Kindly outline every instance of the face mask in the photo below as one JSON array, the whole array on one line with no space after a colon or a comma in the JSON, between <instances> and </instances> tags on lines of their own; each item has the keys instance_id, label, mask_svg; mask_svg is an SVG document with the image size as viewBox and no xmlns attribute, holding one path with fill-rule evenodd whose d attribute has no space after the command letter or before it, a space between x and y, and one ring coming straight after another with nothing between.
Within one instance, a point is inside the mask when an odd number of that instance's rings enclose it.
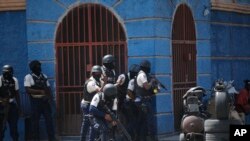
<instances>
[{"instance_id":1,"label":"face mask","mask_svg":"<svg viewBox=\"0 0 250 141\"><path fill-rule=\"evenodd\" d=\"M41 66L39 65L35 65L32 70L32 72L39 75L41 72Z\"/></svg>"},{"instance_id":2,"label":"face mask","mask_svg":"<svg viewBox=\"0 0 250 141\"><path fill-rule=\"evenodd\" d=\"M93 74L93 78L97 81L100 81L101 75L102 74Z\"/></svg>"},{"instance_id":3,"label":"face mask","mask_svg":"<svg viewBox=\"0 0 250 141\"><path fill-rule=\"evenodd\" d=\"M4 72L3 75L4 79L11 79L13 77L12 73L8 72Z\"/></svg>"},{"instance_id":4,"label":"face mask","mask_svg":"<svg viewBox=\"0 0 250 141\"><path fill-rule=\"evenodd\" d=\"M143 68L142 70L147 74L149 74L151 71L151 69L149 68Z\"/></svg>"}]
</instances>

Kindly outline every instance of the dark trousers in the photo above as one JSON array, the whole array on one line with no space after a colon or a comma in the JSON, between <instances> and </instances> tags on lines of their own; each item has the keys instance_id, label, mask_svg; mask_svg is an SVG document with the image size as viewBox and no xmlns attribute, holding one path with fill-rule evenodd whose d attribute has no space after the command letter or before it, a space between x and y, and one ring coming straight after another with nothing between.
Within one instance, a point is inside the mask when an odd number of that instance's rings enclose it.
<instances>
[{"instance_id":1,"label":"dark trousers","mask_svg":"<svg viewBox=\"0 0 250 141\"><path fill-rule=\"evenodd\" d=\"M140 102L136 103L138 111L138 116L136 121L137 133L138 137L137 140L140 141L146 141L146 137L148 136L152 136L155 132L156 129L154 120L153 115L152 107L151 103L151 99L145 99L147 100L143 100Z\"/></svg>"},{"instance_id":2,"label":"dark trousers","mask_svg":"<svg viewBox=\"0 0 250 141\"><path fill-rule=\"evenodd\" d=\"M0 107L1 107L0 114L0 130L1 128L0 137L1 137L0 140L1 141L4 139L4 135L6 127L7 122L8 122L10 133L11 136L13 141L18 141L18 123L19 113L17 105L13 102L14 103L8 103L10 104L3 106L2 104Z\"/></svg>"},{"instance_id":3,"label":"dark trousers","mask_svg":"<svg viewBox=\"0 0 250 141\"><path fill-rule=\"evenodd\" d=\"M33 138L35 141L39 141L40 140L39 133L39 123L41 115L45 118L45 122L48 136L49 141L54 141L55 139L55 133L53 121L52 117L52 113L51 106L48 100L47 99L39 98L31 98L32 118L32 124Z\"/></svg>"},{"instance_id":4,"label":"dark trousers","mask_svg":"<svg viewBox=\"0 0 250 141\"><path fill-rule=\"evenodd\" d=\"M139 116L138 112L139 112L136 106L134 101L130 100L126 100L128 101L125 101L124 106L124 110L126 114L125 113L126 121L126 126L125 124L126 129L130 135L132 139L133 141L137 135L138 136L136 133L137 133L137 124L138 114Z\"/></svg>"},{"instance_id":5,"label":"dark trousers","mask_svg":"<svg viewBox=\"0 0 250 141\"><path fill-rule=\"evenodd\" d=\"M103 119L93 117L93 125L91 125L90 130L90 136L89 141L95 141L97 139L103 141L108 141L108 127L107 122Z\"/></svg>"},{"instance_id":6,"label":"dark trousers","mask_svg":"<svg viewBox=\"0 0 250 141\"><path fill-rule=\"evenodd\" d=\"M4 104L0 103L0 141L3 141L4 137L5 129L6 129L6 125L8 114L9 105Z\"/></svg>"},{"instance_id":7,"label":"dark trousers","mask_svg":"<svg viewBox=\"0 0 250 141\"><path fill-rule=\"evenodd\" d=\"M83 116L81 128L81 141L86 141L86 137L89 132L90 128L90 124L89 113L89 108L90 104L88 103L84 104L81 104L82 113L84 114L82 114Z\"/></svg>"},{"instance_id":8,"label":"dark trousers","mask_svg":"<svg viewBox=\"0 0 250 141\"><path fill-rule=\"evenodd\" d=\"M13 141L18 141L18 127L19 111L16 103L12 102L14 103L10 103L8 115L8 118L7 119L10 131L10 136L12 137Z\"/></svg>"}]
</instances>

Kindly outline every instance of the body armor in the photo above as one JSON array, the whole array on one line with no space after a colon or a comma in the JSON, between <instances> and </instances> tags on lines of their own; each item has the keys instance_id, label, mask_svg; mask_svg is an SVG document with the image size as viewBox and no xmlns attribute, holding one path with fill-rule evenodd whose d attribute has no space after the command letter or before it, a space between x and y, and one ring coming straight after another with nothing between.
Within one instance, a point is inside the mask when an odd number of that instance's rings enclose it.
<instances>
[{"instance_id":1,"label":"body armor","mask_svg":"<svg viewBox=\"0 0 250 141\"><path fill-rule=\"evenodd\" d=\"M0 98L13 98L15 93L15 82L13 78L9 80L7 80L2 77L1 76L2 86L0 88Z\"/></svg>"},{"instance_id":2,"label":"body armor","mask_svg":"<svg viewBox=\"0 0 250 141\"><path fill-rule=\"evenodd\" d=\"M107 78L107 83L115 84L116 82L116 76L113 70L108 69L104 67L103 68L105 76L107 76L108 80Z\"/></svg>"},{"instance_id":3,"label":"body armor","mask_svg":"<svg viewBox=\"0 0 250 141\"><path fill-rule=\"evenodd\" d=\"M95 91L91 93L90 94L87 90L87 86L90 81L94 81L90 79L86 81L84 85L84 93L83 97L85 101L91 102L91 101L94 96L96 92ZM100 87L100 84L96 83L99 87Z\"/></svg>"},{"instance_id":4,"label":"body armor","mask_svg":"<svg viewBox=\"0 0 250 141\"><path fill-rule=\"evenodd\" d=\"M152 90L151 89L147 90L143 87L138 86L137 81L137 77L136 75L134 83L135 85L135 89L136 97L140 97L151 96L152 94ZM147 81L150 82L150 76L149 78L147 74Z\"/></svg>"},{"instance_id":5,"label":"body armor","mask_svg":"<svg viewBox=\"0 0 250 141\"><path fill-rule=\"evenodd\" d=\"M47 77L46 79L42 73L39 77L36 77L33 73L32 75L35 85L34 83L34 86L31 86L32 89L41 90L45 90L43 89L47 88Z\"/></svg>"}]
</instances>

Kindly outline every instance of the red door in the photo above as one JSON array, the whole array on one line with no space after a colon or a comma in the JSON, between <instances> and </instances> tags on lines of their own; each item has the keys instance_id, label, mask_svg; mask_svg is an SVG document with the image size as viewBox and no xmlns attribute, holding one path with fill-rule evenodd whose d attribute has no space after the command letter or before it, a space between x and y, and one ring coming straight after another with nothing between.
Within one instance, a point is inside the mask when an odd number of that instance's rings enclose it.
<instances>
[{"instance_id":1,"label":"red door","mask_svg":"<svg viewBox=\"0 0 250 141\"><path fill-rule=\"evenodd\" d=\"M82 117L81 119L80 103L83 93L83 85L85 81L90 75L90 71L92 66L97 64L102 66L102 57L107 54L113 54L116 59L116 71L118 74L125 71L127 68L127 47L125 34L123 28L113 13L103 6L96 4L85 4L72 8L62 20L57 27L55 48L56 52L56 85L57 105L58 119L57 126L60 135L79 135Z\"/></svg>"},{"instance_id":2,"label":"red door","mask_svg":"<svg viewBox=\"0 0 250 141\"><path fill-rule=\"evenodd\" d=\"M194 86L196 86L196 44L195 25L191 10L190 10L188 6L184 4L181 4L177 9L177 10L174 17L172 33L172 43L173 65L173 91L174 109L175 129L178 130L180 129L181 120L183 113L183 104L182 97L188 89Z\"/></svg>"}]
</instances>

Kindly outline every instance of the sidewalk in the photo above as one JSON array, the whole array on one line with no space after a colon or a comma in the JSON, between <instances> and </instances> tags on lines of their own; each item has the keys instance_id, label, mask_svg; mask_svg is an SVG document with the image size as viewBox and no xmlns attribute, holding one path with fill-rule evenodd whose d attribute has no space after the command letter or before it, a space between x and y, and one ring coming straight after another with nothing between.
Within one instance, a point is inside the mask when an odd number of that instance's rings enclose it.
<instances>
[{"instance_id":1,"label":"sidewalk","mask_svg":"<svg viewBox=\"0 0 250 141\"><path fill-rule=\"evenodd\" d=\"M164 137L160 137L159 136L158 141L179 141L179 134L175 134L171 135L165 135Z\"/></svg>"},{"instance_id":2,"label":"sidewalk","mask_svg":"<svg viewBox=\"0 0 250 141\"><path fill-rule=\"evenodd\" d=\"M179 141L179 134L174 134L176 135L168 135L164 137L159 137L158 141ZM78 136L62 136L58 139L60 139L60 141L79 141L80 139L80 137Z\"/></svg>"}]
</instances>

